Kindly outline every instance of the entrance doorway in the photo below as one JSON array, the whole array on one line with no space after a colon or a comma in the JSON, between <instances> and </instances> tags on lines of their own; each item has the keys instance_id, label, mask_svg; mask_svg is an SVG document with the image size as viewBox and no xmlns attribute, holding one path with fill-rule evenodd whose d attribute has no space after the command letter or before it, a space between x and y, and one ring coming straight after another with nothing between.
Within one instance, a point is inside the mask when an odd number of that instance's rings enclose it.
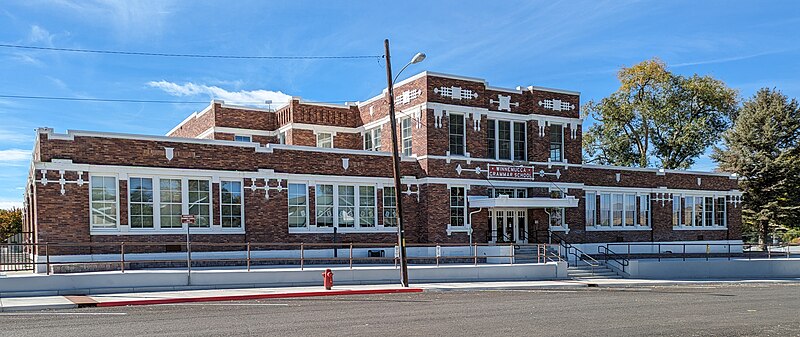
<instances>
[{"instance_id":1,"label":"entrance doorway","mask_svg":"<svg viewBox=\"0 0 800 337\"><path fill-rule=\"evenodd\" d=\"M528 242L528 232L527 209L499 208L489 209L489 226L491 229L491 234L490 243L520 243L524 244Z\"/></svg>"}]
</instances>

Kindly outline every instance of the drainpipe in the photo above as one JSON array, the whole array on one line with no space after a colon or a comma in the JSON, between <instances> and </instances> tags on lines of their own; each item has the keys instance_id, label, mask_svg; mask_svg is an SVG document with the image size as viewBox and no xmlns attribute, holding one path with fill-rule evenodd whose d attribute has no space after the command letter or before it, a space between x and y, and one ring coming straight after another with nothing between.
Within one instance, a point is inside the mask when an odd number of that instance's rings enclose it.
<instances>
[{"instance_id":1,"label":"drainpipe","mask_svg":"<svg viewBox=\"0 0 800 337\"><path fill-rule=\"evenodd\" d=\"M478 213L482 211L482 208L480 208L475 211L470 212L468 216L469 224L469 244L472 248L473 246L473 232L474 230L472 224L472 215ZM475 253L474 251L473 254Z\"/></svg>"}]
</instances>

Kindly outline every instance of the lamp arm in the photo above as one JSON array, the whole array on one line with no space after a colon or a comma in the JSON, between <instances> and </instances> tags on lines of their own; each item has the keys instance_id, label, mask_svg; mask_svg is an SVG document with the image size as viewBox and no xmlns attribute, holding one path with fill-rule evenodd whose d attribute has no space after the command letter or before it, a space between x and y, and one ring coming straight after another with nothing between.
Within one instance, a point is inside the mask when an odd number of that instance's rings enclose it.
<instances>
[{"instance_id":1,"label":"lamp arm","mask_svg":"<svg viewBox=\"0 0 800 337\"><path fill-rule=\"evenodd\" d=\"M401 69L397 74L392 82L393 84L396 83L396 82L400 75L408 66L412 64L412 62L409 62L403 67Z\"/></svg>"}]
</instances>

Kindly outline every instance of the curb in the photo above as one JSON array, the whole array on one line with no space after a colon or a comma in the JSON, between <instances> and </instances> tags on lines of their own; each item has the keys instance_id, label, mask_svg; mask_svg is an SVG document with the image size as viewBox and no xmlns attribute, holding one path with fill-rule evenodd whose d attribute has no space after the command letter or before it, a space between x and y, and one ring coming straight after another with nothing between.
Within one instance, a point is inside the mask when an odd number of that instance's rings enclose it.
<instances>
[{"instance_id":1,"label":"curb","mask_svg":"<svg viewBox=\"0 0 800 337\"><path fill-rule=\"evenodd\" d=\"M409 288L407 289L383 289L361 290L342 290L287 293L258 294L250 295L215 296L205 297L175 298L134 300L130 301L119 301L99 302L93 306L100 307L130 306L139 305L147 305L168 304L198 302L227 301L249 300L260 299L290 298L333 296L356 295L379 294L416 293L423 292L422 288Z\"/></svg>"}]
</instances>

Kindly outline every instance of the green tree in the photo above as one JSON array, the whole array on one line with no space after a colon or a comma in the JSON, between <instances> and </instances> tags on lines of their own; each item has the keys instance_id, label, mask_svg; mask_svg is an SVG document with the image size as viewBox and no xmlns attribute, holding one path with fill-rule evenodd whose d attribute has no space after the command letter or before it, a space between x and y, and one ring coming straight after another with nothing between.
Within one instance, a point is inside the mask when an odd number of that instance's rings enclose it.
<instances>
[{"instance_id":1,"label":"green tree","mask_svg":"<svg viewBox=\"0 0 800 337\"><path fill-rule=\"evenodd\" d=\"M9 210L0 209L0 241L4 241L9 237L13 235L22 231L22 210L18 208L13 208Z\"/></svg>"},{"instance_id":2,"label":"green tree","mask_svg":"<svg viewBox=\"0 0 800 337\"><path fill-rule=\"evenodd\" d=\"M598 102L590 101L583 108L584 116L590 116L598 121L584 135L585 161L603 164L646 167L651 166L653 157L659 166L668 169L690 168L696 158L719 139L719 134L728 127L737 107L737 92L729 88L722 82L711 77L695 75L687 77L671 73L664 62L658 59L650 59L633 66L622 68L618 73L620 85L616 92Z\"/></svg>"},{"instance_id":3,"label":"green tree","mask_svg":"<svg viewBox=\"0 0 800 337\"><path fill-rule=\"evenodd\" d=\"M800 219L800 152L800 107L796 99L789 99L779 91L764 88L758 91L754 96L744 103L731 128L723 133L721 145L715 147L712 156L722 170L737 173L742 177L741 186L744 194L743 207L743 219L747 227L759 233L761 241L766 244L770 230L778 226L797 227Z\"/></svg>"}]
</instances>

